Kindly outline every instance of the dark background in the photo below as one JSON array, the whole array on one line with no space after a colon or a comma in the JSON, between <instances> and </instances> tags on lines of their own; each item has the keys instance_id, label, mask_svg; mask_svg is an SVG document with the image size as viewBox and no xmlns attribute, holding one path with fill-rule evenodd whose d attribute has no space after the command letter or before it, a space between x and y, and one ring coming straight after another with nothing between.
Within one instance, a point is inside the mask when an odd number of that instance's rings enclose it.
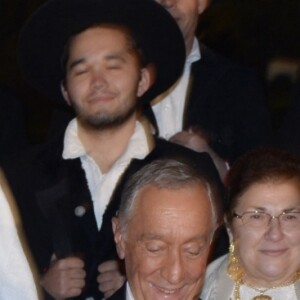
<instances>
[{"instance_id":1,"label":"dark background","mask_svg":"<svg viewBox=\"0 0 300 300\"><path fill-rule=\"evenodd\" d=\"M275 128L280 122L280 115L292 98L295 81L293 74L288 72L276 78L268 78L266 74L271 62L279 61L286 65L294 67L299 66L300 56L300 0L215 0L200 19L198 33L203 42L218 52L236 62L257 68L259 74L264 81L266 92L266 100L274 116L273 121ZM53 103L39 95L27 85L19 71L16 56L16 45L19 31L27 18L44 0L0 0L1 5L0 16L0 82L17 90L24 105L26 116L26 127L31 142L36 143L44 140L47 132L47 128L53 108Z\"/></svg>"}]
</instances>

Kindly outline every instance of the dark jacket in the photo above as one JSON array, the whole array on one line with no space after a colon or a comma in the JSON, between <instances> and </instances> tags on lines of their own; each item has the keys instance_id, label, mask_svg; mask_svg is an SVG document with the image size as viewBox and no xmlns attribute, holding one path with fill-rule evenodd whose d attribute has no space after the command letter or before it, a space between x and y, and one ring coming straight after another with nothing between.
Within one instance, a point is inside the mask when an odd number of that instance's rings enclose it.
<instances>
[{"instance_id":1,"label":"dark jacket","mask_svg":"<svg viewBox=\"0 0 300 300\"><path fill-rule=\"evenodd\" d=\"M28 142L26 133L25 118L25 113L23 105L22 100L18 94L12 89L4 85L0 84L0 161L4 160L13 153L18 153L23 150L28 146Z\"/></svg>"},{"instance_id":2,"label":"dark jacket","mask_svg":"<svg viewBox=\"0 0 300 300\"><path fill-rule=\"evenodd\" d=\"M286 112L283 117L283 121L281 125L276 133L274 141L274 145L282 150L286 150L300 157L300 98L300 72L299 77L295 87L294 97L291 102Z\"/></svg>"},{"instance_id":3,"label":"dark jacket","mask_svg":"<svg viewBox=\"0 0 300 300\"><path fill-rule=\"evenodd\" d=\"M192 64L189 92L186 97L186 104L183 119L183 129L187 129L192 126L204 130L208 137L212 149L221 157L230 162L234 161L236 158L248 150L258 146L268 144L271 140L271 126L269 113L266 106L263 89L259 83L258 78L253 70L236 65L228 61L201 44L201 59ZM156 124L155 118L150 106L146 107L146 113L152 123Z\"/></svg>"},{"instance_id":4,"label":"dark jacket","mask_svg":"<svg viewBox=\"0 0 300 300\"><path fill-rule=\"evenodd\" d=\"M98 286L96 281L98 264L109 259L117 258L111 225L111 219L115 214L119 206L121 191L125 180L144 165L158 158L172 158L188 161L196 165L207 179L219 184L219 178L216 170L208 154L200 154L177 145L158 139L156 141L156 148L143 160L133 159L123 175L105 212L101 229L98 231L93 209L93 206L85 175L79 158L66 160L62 159L63 143L63 137L60 138L34 149L10 162L3 163L3 168L19 207L28 241L39 270L42 273L46 271L53 252L59 259L72 255L78 255L84 259L87 272L87 287L84 294L79 299L92 295L96 299L101 299L102 296L98 290ZM84 208L85 213L80 216L75 212L77 207Z\"/></svg>"},{"instance_id":5,"label":"dark jacket","mask_svg":"<svg viewBox=\"0 0 300 300\"><path fill-rule=\"evenodd\" d=\"M126 300L126 282L120 289L115 292L112 296L107 299L108 300Z\"/></svg>"}]
</instances>

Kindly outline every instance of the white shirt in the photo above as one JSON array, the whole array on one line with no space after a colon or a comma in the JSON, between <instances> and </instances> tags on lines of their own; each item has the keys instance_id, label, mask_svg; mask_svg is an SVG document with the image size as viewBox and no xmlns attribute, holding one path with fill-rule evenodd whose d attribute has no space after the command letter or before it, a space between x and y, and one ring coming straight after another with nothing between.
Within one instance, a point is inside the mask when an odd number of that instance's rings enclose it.
<instances>
[{"instance_id":1,"label":"white shirt","mask_svg":"<svg viewBox=\"0 0 300 300\"><path fill-rule=\"evenodd\" d=\"M173 86L168 90L161 95L154 99L152 107L154 114L156 118L159 130L159 136L164 138L168 140L170 137L179 132L182 131L183 125L183 115L187 91L189 83L191 67L192 63L201 59L201 55L198 41L194 38L192 49L186 60L183 74Z\"/></svg>"},{"instance_id":2,"label":"white shirt","mask_svg":"<svg viewBox=\"0 0 300 300\"><path fill-rule=\"evenodd\" d=\"M125 170L133 158L142 159L149 153L149 149L146 134L142 125L138 121L136 124L135 130L129 141L129 142L125 151L122 155L113 165L107 173L102 173L94 159L87 153L78 136L78 127L77 120L73 119L69 124L66 130L64 140L63 159L74 159L79 157L86 176L88 186L93 203L94 212L98 228L99 230L101 228L103 215L109 202L118 180L120 176Z\"/></svg>"},{"instance_id":3,"label":"white shirt","mask_svg":"<svg viewBox=\"0 0 300 300\"><path fill-rule=\"evenodd\" d=\"M38 298L37 292L33 276L19 238L14 218L10 207L1 187L0 188L0 235L1 239L0 246L0 299L15 300L37 300Z\"/></svg>"},{"instance_id":4,"label":"white shirt","mask_svg":"<svg viewBox=\"0 0 300 300\"><path fill-rule=\"evenodd\" d=\"M134 298L128 282L126 282L126 300L135 300Z\"/></svg>"}]
</instances>

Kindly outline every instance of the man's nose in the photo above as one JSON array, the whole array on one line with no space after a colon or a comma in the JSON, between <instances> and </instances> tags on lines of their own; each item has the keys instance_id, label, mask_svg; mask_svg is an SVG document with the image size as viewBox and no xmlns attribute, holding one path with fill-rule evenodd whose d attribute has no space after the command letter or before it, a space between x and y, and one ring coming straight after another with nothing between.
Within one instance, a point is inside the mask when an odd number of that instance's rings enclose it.
<instances>
[{"instance_id":1,"label":"man's nose","mask_svg":"<svg viewBox=\"0 0 300 300\"><path fill-rule=\"evenodd\" d=\"M92 74L92 86L97 89L98 89L106 85L107 83L106 77L103 71L99 70L94 70Z\"/></svg>"},{"instance_id":2,"label":"man's nose","mask_svg":"<svg viewBox=\"0 0 300 300\"><path fill-rule=\"evenodd\" d=\"M164 264L162 268L162 272L161 272L164 279L169 283L175 285L179 283L184 279L185 273L185 263L184 259L179 251L173 251L173 253L169 253L165 259Z\"/></svg>"}]
</instances>

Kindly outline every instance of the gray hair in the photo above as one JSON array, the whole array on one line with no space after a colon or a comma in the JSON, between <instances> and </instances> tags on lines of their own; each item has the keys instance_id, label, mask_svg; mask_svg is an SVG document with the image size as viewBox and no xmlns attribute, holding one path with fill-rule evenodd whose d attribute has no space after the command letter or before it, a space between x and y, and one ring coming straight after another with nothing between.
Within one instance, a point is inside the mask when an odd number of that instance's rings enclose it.
<instances>
[{"instance_id":1,"label":"gray hair","mask_svg":"<svg viewBox=\"0 0 300 300\"><path fill-rule=\"evenodd\" d=\"M152 186L163 189L178 189L195 184L201 184L206 189L212 209L212 218L215 225L218 219L218 200L218 193L213 189L215 189L194 166L178 161L170 159L162 159L160 160L156 160L145 166L135 173L128 181L125 186L122 194L120 207L118 213L120 220L120 227L123 234L125 233L128 224L134 213L134 209L138 194L147 186Z\"/></svg>"}]
</instances>

